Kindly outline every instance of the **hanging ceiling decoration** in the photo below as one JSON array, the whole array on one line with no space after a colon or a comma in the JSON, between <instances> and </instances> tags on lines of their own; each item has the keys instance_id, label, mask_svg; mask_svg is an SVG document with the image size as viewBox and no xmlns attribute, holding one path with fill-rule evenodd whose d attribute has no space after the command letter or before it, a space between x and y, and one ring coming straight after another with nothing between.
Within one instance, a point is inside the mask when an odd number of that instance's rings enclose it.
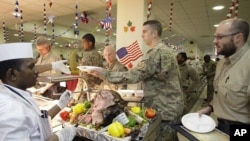
<instances>
[{"instance_id":1,"label":"hanging ceiling decoration","mask_svg":"<svg viewBox=\"0 0 250 141\"><path fill-rule=\"evenodd\" d=\"M147 21L151 15L152 5L152 0L149 0L148 3L147 16Z\"/></svg>"}]
</instances>

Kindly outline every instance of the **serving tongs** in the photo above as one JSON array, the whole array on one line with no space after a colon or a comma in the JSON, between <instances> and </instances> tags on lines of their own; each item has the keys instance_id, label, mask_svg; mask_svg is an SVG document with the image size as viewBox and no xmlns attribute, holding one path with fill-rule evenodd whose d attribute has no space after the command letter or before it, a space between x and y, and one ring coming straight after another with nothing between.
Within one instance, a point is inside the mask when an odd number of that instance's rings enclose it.
<instances>
[{"instance_id":1,"label":"serving tongs","mask_svg":"<svg viewBox=\"0 0 250 141\"><path fill-rule=\"evenodd\" d=\"M101 91L97 89L87 88L85 89L84 89L80 91L75 91L71 93L74 94L78 93L77 94L79 93L82 94L86 94L87 100L90 101L91 101L90 94L91 93L98 93ZM79 96L77 99L79 99L80 95Z\"/></svg>"}]
</instances>

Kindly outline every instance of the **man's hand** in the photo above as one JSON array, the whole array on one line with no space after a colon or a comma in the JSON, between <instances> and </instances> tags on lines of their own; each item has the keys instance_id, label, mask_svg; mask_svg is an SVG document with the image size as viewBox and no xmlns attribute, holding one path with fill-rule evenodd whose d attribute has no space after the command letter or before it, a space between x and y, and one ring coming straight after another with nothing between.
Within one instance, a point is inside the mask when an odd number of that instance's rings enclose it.
<instances>
[{"instance_id":1,"label":"man's hand","mask_svg":"<svg viewBox=\"0 0 250 141\"><path fill-rule=\"evenodd\" d=\"M99 77L100 76L100 72L97 70L90 70L88 73L96 77Z\"/></svg>"},{"instance_id":2,"label":"man's hand","mask_svg":"<svg viewBox=\"0 0 250 141\"><path fill-rule=\"evenodd\" d=\"M94 69L90 69L88 72L88 74L90 74L103 80L107 79L107 75L109 72L109 71L103 68L93 68Z\"/></svg>"},{"instance_id":3,"label":"man's hand","mask_svg":"<svg viewBox=\"0 0 250 141\"><path fill-rule=\"evenodd\" d=\"M66 60L62 60L54 62L50 63L52 64L52 70L58 71L62 72L66 74L71 74L71 73L69 69L64 63L68 61Z\"/></svg>"},{"instance_id":4,"label":"man's hand","mask_svg":"<svg viewBox=\"0 0 250 141\"><path fill-rule=\"evenodd\" d=\"M88 73L96 77L101 77L101 72L106 70L102 68L93 68L92 70L91 68L89 72L88 70Z\"/></svg>"},{"instance_id":5,"label":"man's hand","mask_svg":"<svg viewBox=\"0 0 250 141\"><path fill-rule=\"evenodd\" d=\"M64 128L61 130L55 133L58 137L58 140L61 141L72 141L76 135L77 131L77 128L73 126L74 127L70 127Z\"/></svg>"},{"instance_id":6,"label":"man's hand","mask_svg":"<svg viewBox=\"0 0 250 141\"><path fill-rule=\"evenodd\" d=\"M212 109L208 106L196 112L200 115L198 116L202 116L202 114L210 115L212 111Z\"/></svg>"}]
</instances>

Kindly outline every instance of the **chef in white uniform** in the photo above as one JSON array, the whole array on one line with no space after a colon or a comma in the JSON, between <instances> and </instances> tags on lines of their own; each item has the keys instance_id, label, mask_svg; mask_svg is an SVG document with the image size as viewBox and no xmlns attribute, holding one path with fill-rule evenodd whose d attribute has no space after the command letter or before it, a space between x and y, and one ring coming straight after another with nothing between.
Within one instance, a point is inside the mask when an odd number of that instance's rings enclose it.
<instances>
[{"instance_id":1,"label":"chef in white uniform","mask_svg":"<svg viewBox=\"0 0 250 141\"><path fill-rule=\"evenodd\" d=\"M33 58L32 43L11 43L9 44L4 44L0 45L0 110L0 141L71 141L76 134L76 128L74 127L63 128L63 129L53 134L50 127L48 117L50 116L53 118L60 110L66 106L70 99L72 94L70 91L66 90L62 95L59 100L57 104L48 111L40 110L38 106L30 93L26 89L34 85L38 76L38 72L35 67L35 62Z\"/></svg>"}]
</instances>

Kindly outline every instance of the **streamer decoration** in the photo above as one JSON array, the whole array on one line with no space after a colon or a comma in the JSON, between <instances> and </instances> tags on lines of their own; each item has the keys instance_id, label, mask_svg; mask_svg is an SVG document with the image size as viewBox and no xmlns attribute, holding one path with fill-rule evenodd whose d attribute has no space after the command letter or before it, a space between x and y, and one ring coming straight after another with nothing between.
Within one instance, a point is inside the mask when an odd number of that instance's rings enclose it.
<instances>
[{"instance_id":1,"label":"streamer decoration","mask_svg":"<svg viewBox=\"0 0 250 141\"><path fill-rule=\"evenodd\" d=\"M55 16L53 15L49 15L47 25L49 23L53 23L54 21Z\"/></svg>"},{"instance_id":2,"label":"streamer decoration","mask_svg":"<svg viewBox=\"0 0 250 141\"><path fill-rule=\"evenodd\" d=\"M168 28L170 32L172 30L172 26L173 16L173 5L174 5L172 1L171 3L170 8L170 13L169 24L169 28Z\"/></svg>"},{"instance_id":3,"label":"streamer decoration","mask_svg":"<svg viewBox=\"0 0 250 141\"><path fill-rule=\"evenodd\" d=\"M148 6L147 17L147 21L151 15L152 5L152 0L149 0L148 2Z\"/></svg>"},{"instance_id":4,"label":"streamer decoration","mask_svg":"<svg viewBox=\"0 0 250 141\"><path fill-rule=\"evenodd\" d=\"M5 43L9 40L8 37L8 28L6 26L5 22L2 23L3 31L3 35Z\"/></svg>"},{"instance_id":5,"label":"streamer decoration","mask_svg":"<svg viewBox=\"0 0 250 141\"><path fill-rule=\"evenodd\" d=\"M235 3L235 11L234 12L235 18L238 18L238 14L239 4L239 0L236 0Z\"/></svg>"},{"instance_id":6,"label":"streamer decoration","mask_svg":"<svg viewBox=\"0 0 250 141\"><path fill-rule=\"evenodd\" d=\"M239 0L232 0L231 2L231 6L229 7L228 14L226 16L227 19L233 18L233 11L234 13L234 18L238 18L239 3Z\"/></svg>"},{"instance_id":7,"label":"streamer decoration","mask_svg":"<svg viewBox=\"0 0 250 141\"><path fill-rule=\"evenodd\" d=\"M78 25L79 27L78 20L79 20L78 16L79 18L78 13L78 5L76 2L75 8L76 12L75 10L75 20L74 29L74 33L75 39L78 39L79 34Z\"/></svg>"},{"instance_id":8,"label":"streamer decoration","mask_svg":"<svg viewBox=\"0 0 250 141\"><path fill-rule=\"evenodd\" d=\"M16 0L15 5L14 13L16 14L14 14L15 18L18 18L19 12L19 4L18 0Z\"/></svg>"},{"instance_id":9,"label":"streamer decoration","mask_svg":"<svg viewBox=\"0 0 250 141\"><path fill-rule=\"evenodd\" d=\"M55 25L56 24L52 23L52 46L55 42Z\"/></svg>"},{"instance_id":10,"label":"streamer decoration","mask_svg":"<svg viewBox=\"0 0 250 141\"><path fill-rule=\"evenodd\" d=\"M44 3L43 16L44 26L43 24L44 28L44 35L46 35L47 31L47 26L46 13L46 4Z\"/></svg>"},{"instance_id":11,"label":"streamer decoration","mask_svg":"<svg viewBox=\"0 0 250 141\"><path fill-rule=\"evenodd\" d=\"M229 19L233 16L232 15L234 8L235 3L233 2L236 0L232 0L231 2L231 6L229 8L228 14L226 15L227 19Z\"/></svg>"},{"instance_id":12,"label":"streamer decoration","mask_svg":"<svg viewBox=\"0 0 250 141\"><path fill-rule=\"evenodd\" d=\"M86 25L89 21L88 16L86 11L83 11L80 17L80 18L82 22L82 23L86 23Z\"/></svg>"},{"instance_id":13,"label":"streamer decoration","mask_svg":"<svg viewBox=\"0 0 250 141\"><path fill-rule=\"evenodd\" d=\"M18 28L18 33L19 41L21 42L22 41L21 34L21 27Z\"/></svg>"},{"instance_id":14,"label":"streamer decoration","mask_svg":"<svg viewBox=\"0 0 250 141\"><path fill-rule=\"evenodd\" d=\"M24 40L24 36L23 23L23 12L24 11L20 10L20 15L21 13L20 20L20 28L21 32L20 30L21 34L20 32L21 36L20 38L22 39L19 41L23 42Z\"/></svg>"},{"instance_id":15,"label":"streamer decoration","mask_svg":"<svg viewBox=\"0 0 250 141\"><path fill-rule=\"evenodd\" d=\"M37 38L37 27L35 23L34 25L34 40L38 39Z\"/></svg>"},{"instance_id":16,"label":"streamer decoration","mask_svg":"<svg viewBox=\"0 0 250 141\"><path fill-rule=\"evenodd\" d=\"M53 2L54 1L50 0L49 5L51 8L53 4Z\"/></svg>"},{"instance_id":17,"label":"streamer decoration","mask_svg":"<svg viewBox=\"0 0 250 141\"><path fill-rule=\"evenodd\" d=\"M109 36L111 32L112 27L112 23L113 19L111 17L111 11L112 1L110 0L106 0L106 18L104 19L100 22L101 28L105 30L105 38L106 36L105 41L105 45L108 45L110 41Z\"/></svg>"}]
</instances>

